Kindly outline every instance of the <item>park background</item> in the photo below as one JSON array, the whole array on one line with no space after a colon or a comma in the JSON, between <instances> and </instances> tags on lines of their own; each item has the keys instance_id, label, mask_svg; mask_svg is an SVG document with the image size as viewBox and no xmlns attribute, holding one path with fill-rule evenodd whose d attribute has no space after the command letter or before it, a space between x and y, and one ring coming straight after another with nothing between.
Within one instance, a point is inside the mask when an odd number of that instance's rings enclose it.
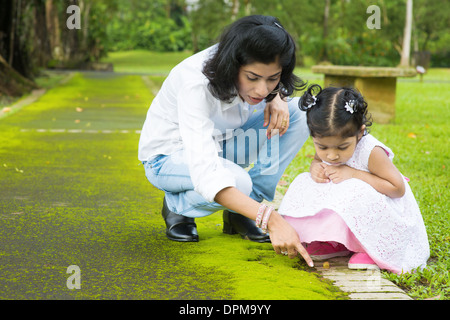
<instances>
[{"instance_id":1,"label":"park background","mask_svg":"<svg viewBox=\"0 0 450 320\"><path fill-rule=\"evenodd\" d=\"M120 184L102 194L95 189L97 181L90 186L63 177L46 180L57 168L51 166L62 155L56 151L53 156L34 163L32 175L23 156L39 149L30 142L43 143L42 137L34 138L43 125L59 130L55 123L65 99L72 96L67 109L75 110L75 116L64 120L65 128L87 129L108 128L108 121L123 129L140 129L151 100L171 68L186 57L213 44L225 26L244 15L263 14L277 16L297 42L297 74L308 82L323 84L323 76L311 72L311 66L318 64L328 65L379 66L415 68L418 64L426 68L424 77L398 79L395 121L385 125L373 124L372 133L392 148L397 155L394 162L409 179L424 217L430 241L431 255L428 268L413 274L400 275L384 274L415 298L449 299L450 239L448 178L449 154L448 142L450 66L449 2L445 1L405 0L390 1L340 0L309 1L303 0L207 0L203 1L175 0L122 0L70 1L36 0L30 1L0 0L0 125L2 132L0 148L0 166L2 212L3 268L1 279L6 285L1 298L130 298L130 292L117 287L105 293L100 288L62 294L47 285L41 288L38 284L68 263L46 261L59 258L57 242L38 254L33 261L43 269L38 272L33 269L19 275L16 269L27 255L25 238L44 227L40 222L27 234L24 224L35 219L27 216L54 218L59 222L74 219L76 225L83 225L82 218L89 220L89 212L68 204L73 201L52 201L51 210L36 210L37 202L41 207L50 193L65 198L68 191L87 189L91 194L106 197L100 206L104 209L107 196L124 206L112 210L118 214L124 210L135 213L134 222L126 227L139 229L138 223L156 223L162 231L159 213L162 195L152 189L156 200L140 201L139 207L131 194L116 200L115 191L122 192L124 186L131 189L148 184L140 168L133 166L125 184ZM254 244L242 244L238 241L223 246L221 253L225 255L245 246L247 252L237 258L286 269L286 261L272 256L266 247ZM116 157L113 149L98 151L102 160L120 161L107 174L124 174L124 162L136 162L138 135L126 141L118 140L118 146L127 156ZM207 268L203 272L226 283L227 270L235 276L243 270L226 260L218 259L211 252L218 250L214 243L204 240L201 249L210 253L209 260L198 256L199 263L214 268L219 261L225 265L217 274ZM301 150L280 181L279 191L283 194L297 174L307 170L314 150L310 142ZM246 280L242 279L234 290L211 288L204 283L196 285L207 293L189 295L189 282L183 282L184 297L203 298L214 291L213 297L259 298L245 290ZM112 78L105 87L98 80L102 78L73 70L105 70L105 75L112 70L126 78ZM366 11L370 5L377 5L381 11L380 29L370 29L366 23L371 14ZM107 106L106 96L117 101L108 116L95 119L86 111ZM42 87L47 91L38 102L23 108L14 107ZM80 29L70 29L68 22L73 12L66 9L72 4L80 8ZM138 106L128 110L136 117L126 124L120 124L120 120L128 120L129 114L119 110L119 105L133 99ZM131 297L158 298L175 297L166 291L152 295L143 289ZM157 237L155 241L180 255L182 249ZM272 295L260 297L292 299L296 295L282 295L279 287ZM79 150L79 141L74 144L73 152L96 153L85 145ZM221 219L216 217L203 223L214 230ZM407 24L407 3L414 5L411 18ZM37 181L49 186L38 191L31 187ZM137 235L131 229L125 229L127 240ZM166 279L164 284L168 289L179 284ZM94 280L100 271L97 267L89 276ZM114 91L131 90L119 98ZM53 133L51 143L62 149ZM32 282L39 292L33 291L25 285ZM122 221L120 215L110 215L114 221ZM139 286L137 280L127 278L128 283ZM52 113L50 119L42 118L46 111ZM81 172L87 169L77 164L75 168ZM142 215L142 210L152 211L152 215ZM214 237L205 228L205 238ZM107 224L99 215L95 221ZM56 184L61 186L61 195L55 189ZM404 41L410 29L410 42ZM303 270L304 266L295 264L294 268ZM106 240L97 238L97 246ZM289 283L288 275L280 283ZM76 260L91 259L81 255ZM31 135L27 143L23 134ZM189 246L188 252L199 253ZM104 98L101 102L95 100L95 96ZM324 298L337 297L327 293ZM90 181L96 181L93 172Z\"/></svg>"}]
</instances>

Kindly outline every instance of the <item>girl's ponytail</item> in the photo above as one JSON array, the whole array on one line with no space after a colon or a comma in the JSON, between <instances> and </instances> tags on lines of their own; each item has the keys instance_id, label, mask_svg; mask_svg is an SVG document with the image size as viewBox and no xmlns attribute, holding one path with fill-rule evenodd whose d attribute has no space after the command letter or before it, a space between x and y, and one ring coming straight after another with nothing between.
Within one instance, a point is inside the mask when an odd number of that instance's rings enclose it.
<instances>
[{"instance_id":1,"label":"girl's ponytail","mask_svg":"<svg viewBox=\"0 0 450 320\"><path fill-rule=\"evenodd\" d=\"M317 101L317 96L322 90L321 86L316 84L312 84L308 88L304 93L299 101L299 106L300 110L305 111L316 105Z\"/></svg>"},{"instance_id":2,"label":"girl's ponytail","mask_svg":"<svg viewBox=\"0 0 450 320\"><path fill-rule=\"evenodd\" d=\"M344 88L344 101L353 100L353 107L354 113L352 113L355 123L363 125L364 124L368 129L372 124L371 120L371 116L368 111L368 105L361 93L357 89L351 88Z\"/></svg>"},{"instance_id":3,"label":"girl's ponytail","mask_svg":"<svg viewBox=\"0 0 450 320\"><path fill-rule=\"evenodd\" d=\"M342 88L344 90L343 97L343 101L347 102L348 101L352 101L353 103L353 110L355 113L359 113L364 114L367 110L368 105L367 104L365 100L359 91L353 88L344 88L346 87Z\"/></svg>"}]
</instances>

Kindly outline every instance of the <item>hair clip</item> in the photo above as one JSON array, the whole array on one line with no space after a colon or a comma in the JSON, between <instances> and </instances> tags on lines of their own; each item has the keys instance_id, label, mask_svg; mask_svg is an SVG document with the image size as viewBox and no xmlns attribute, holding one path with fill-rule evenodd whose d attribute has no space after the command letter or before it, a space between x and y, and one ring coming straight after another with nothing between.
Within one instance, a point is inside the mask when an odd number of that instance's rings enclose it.
<instances>
[{"instance_id":1,"label":"hair clip","mask_svg":"<svg viewBox=\"0 0 450 320\"><path fill-rule=\"evenodd\" d=\"M275 25L281 29L283 29L283 28L279 23L275 22L274 23Z\"/></svg>"},{"instance_id":2,"label":"hair clip","mask_svg":"<svg viewBox=\"0 0 450 320\"><path fill-rule=\"evenodd\" d=\"M356 111L355 104L356 101L354 100L348 100L350 101L346 102L345 107L346 111L350 112L352 114Z\"/></svg>"},{"instance_id":3,"label":"hair clip","mask_svg":"<svg viewBox=\"0 0 450 320\"><path fill-rule=\"evenodd\" d=\"M316 104L317 99L316 96L312 95L310 96L312 97L314 101L311 103L307 105L307 109L309 109Z\"/></svg>"}]
</instances>

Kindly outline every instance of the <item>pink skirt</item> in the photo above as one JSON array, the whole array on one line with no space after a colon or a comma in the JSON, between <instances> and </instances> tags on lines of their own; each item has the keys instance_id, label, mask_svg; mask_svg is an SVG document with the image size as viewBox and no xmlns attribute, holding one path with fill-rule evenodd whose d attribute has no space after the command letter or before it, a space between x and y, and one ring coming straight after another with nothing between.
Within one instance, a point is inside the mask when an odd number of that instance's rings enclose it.
<instances>
[{"instance_id":1,"label":"pink skirt","mask_svg":"<svg viewBox=\"0 0 450 320\"><path fill-rule=\"evenodd\" d=\"M286 221L296 230L302 243L311 243L315 241L328 242L337 242L342 244L350 251L367 253L381 269L390 270L392 272L399 273L402 272L393 267L388 265L370 254L362 245L348 227L342 218L335 212L329 209L323 209L313 216L299 217L283 216Z\"/></svg>"},{"instance_id":2,"label":"pink skirt","mask_svg":"<svg viewBox=\"0 0 450 320\"><path fill-rule=\"evenodd\" d=\"M332 241L343 244L348 250L355 252L365 252L364 248L340 216L330 209L324 209L312 216L308 216L299 218L287 216L283 217L297 232L300 238L300 241L304 243L311 243L315 241L323 241L321 242Z\"/></svg>"}]
</instances>

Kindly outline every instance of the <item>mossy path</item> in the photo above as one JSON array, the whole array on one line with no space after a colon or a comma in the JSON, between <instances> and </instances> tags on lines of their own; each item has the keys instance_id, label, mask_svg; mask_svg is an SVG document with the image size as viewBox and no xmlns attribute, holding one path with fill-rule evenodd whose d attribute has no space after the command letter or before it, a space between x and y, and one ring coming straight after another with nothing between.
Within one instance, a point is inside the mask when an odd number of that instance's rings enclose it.
<instances>
[{"instance_id":1,"label":"mossy path","mask_svg":"<svg viewBox=\"0 0 450 320\"><path fill-rule=\"evenodd\" d=\"M291 260L275 254L270 244L259 244L222 234L221 214L217 213L197 221L201 241L197 243L177 243L166 239L160 211L163 193L152 187L145 177L143 167L137 159L137 147L140 130L153 95L140 76L90 73L76 73L70 81L50 90L37 101L0 121L0 299L335 299L344 296L314 273L306 271L306 265L298 259ZM67 267L77 265L80 270L81 289L67 288Z\"/></svg>"}]
</instances>

